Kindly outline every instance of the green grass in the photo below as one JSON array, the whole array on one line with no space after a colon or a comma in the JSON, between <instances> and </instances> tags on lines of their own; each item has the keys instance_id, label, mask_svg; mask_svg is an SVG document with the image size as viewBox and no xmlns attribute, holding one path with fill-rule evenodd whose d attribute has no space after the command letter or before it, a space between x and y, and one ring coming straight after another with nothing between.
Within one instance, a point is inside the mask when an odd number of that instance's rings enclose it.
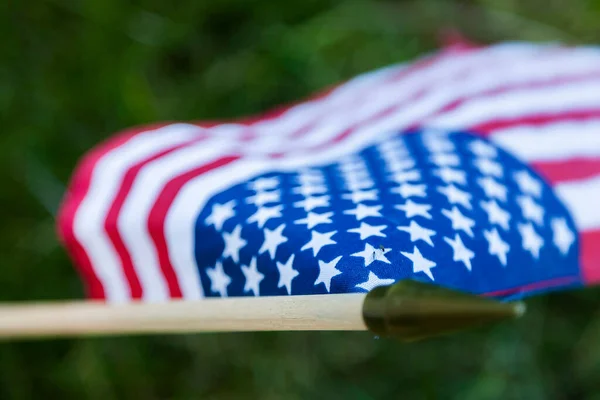
<instances>
[{"instance_id":1,"label":"green grass","mask_svg":"<svg viewBox=\"0 0 600 400\"><path fill-rule=\"evenodd\" d=\"M0 300L83 298L83 286L55 237L53 214L78 157L114 132L133 125L161 120L224 119L256 113L281 103L296 100L319 89L371 69L411 59L436 47L440 27L456 27L481 43L505 40L562 41L593 44L599 42L600 1L525 1L509 0L390 2L314 0L260 1L145 1L140 4L114 0L72 1L65 0L9 1L1 3L0 114L3 133L0 137L1 218L0 233ZM517 323L410 345L375 338L365 333L212 334L187 336L0 343L0 399L66 398L97 399L124 398L138 399L253 398L267 399L324 398L367 399L377 398L536 399L600 398L600 291L591 290L553 295L532 300L528 316Z\"/></svg>"}]
</instances>

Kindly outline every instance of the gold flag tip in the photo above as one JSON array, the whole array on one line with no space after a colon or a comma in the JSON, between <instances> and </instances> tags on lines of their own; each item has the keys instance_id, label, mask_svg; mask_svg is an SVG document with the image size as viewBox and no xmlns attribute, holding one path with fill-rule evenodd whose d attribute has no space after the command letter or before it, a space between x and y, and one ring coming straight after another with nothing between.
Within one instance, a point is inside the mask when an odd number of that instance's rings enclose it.
<instances>
[{"instance_id":1,"label":"gold flag tip","mask_svg":"<svg viewBox=\"0 0 600 400\"><path fill-rule=\"evenodd\" d=\"M460 331L473 327L502 321L523 316L527 310L524 302L503 302L493 299L445 288L431 284L405 280L390 286L378 286L368 293L363 304L363 320L370 331L380 336L389 336L408 341Z\"/></svg>"}]
</instances>

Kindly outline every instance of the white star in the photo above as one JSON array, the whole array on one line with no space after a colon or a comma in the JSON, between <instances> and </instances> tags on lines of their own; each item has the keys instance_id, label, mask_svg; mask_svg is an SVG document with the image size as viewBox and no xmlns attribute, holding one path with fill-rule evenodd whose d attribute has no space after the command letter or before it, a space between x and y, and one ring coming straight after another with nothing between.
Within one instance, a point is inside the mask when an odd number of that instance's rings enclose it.
<instances>
[{"instance_id":1,"label":"white star","mask_svg":"<svg viewBox=\"0 0 600 400\"><path fill-rule=\"evenodd\" d=\"M448 141L449 139L450 133L444 130L437 129L433 128L427 128L422 132L422 137L424 142L435 141Z\"/></svg>"},{"instance_id":2,"label":"white star","mask_svg":"<svg viewBox=\"0 0 600 400\"><path fill-rule=\"evenodd\" d=\"M357 182L367 180L371 180L371 176L368 170L366 168L364 169L355 171L343 172L342 173L342 177L347 181Z\"/></svg>"},{"instance_id":3,"label":"white star","mask_svg":"<svg viewBox=\"0 0 600 400\"><path fill-rule=\"evenodd\" d=\"M362 221L359 228L349 229L348 232L355 233L360 233L360 239L363 240L371 236L375 236L386 237L381 231L388 227L385 225L377 226L373 226L368 224Z\"/></svg>"},{"instance_id":4,"label":"white star","mask_svg":"<svg viewBox=\"0 0 600 400\"><path fill-rule=\"evenodd\" d=\"M527 196L519 196L517 199L523 214L524 218L534 221L539 226L543 225L544 209L534 201L531 197Z\"/></svg>"},{"instance_id":5,"label":"white star","mask_svg":"<svg viewBox=\"0 0 600 400\"><path fill-rule=\"evenodd\" d=\"M501 238L496 228L491 229L493 230L484 230L484 236L488 243L489 247L488 248L489 253L498 257L502 265L506 266L507 262L507 254L510 250L510 246L505 242Z\"/></svg>"},{"instance_id":6,"label":"white star","mask_svg":"<svg viewBox=\"0 0 600 400\"><path fill-rule=\"evenodd\" d=\"M363 251L352 254L350 256L357 257L361 257L364 259L365 267L369 266L369 265L375 261L381 261L388 264L391 264L385 255L392 249L375 248L368 243L366 243Z\"/></svg>"},{"instance_id":7,"label":"white star","mask_svg":"<svg viewBox=\"0 0 600 400\"><path fill-rule=\"evenodd\" d=\"M377 146L379 153L384 157L389 157L389 158L401 156L408 155L408 150L404 144L400 142L385 142L387 143L382 143Z\"/></svg>"},{"instance_id":8,"label":"white star","mask_svg":"<svg viewBox=\"0 0 600 400\"><path fill-rule=\"evenodd\" d=\"M474 161L474 164L481 174L486 175L490 175L498 178L502 177L503 173L502 166L498 163L487 158L479 158Z\"/></svg>"},{"instance_id":9,"label":"white star","mask_svg":"<svg viewBox=\"0 0 600 400\"><path fill-rule=\"evenodd\" d=\"M576 238L574 234L568 226L565 218L554 218L551 222L553 233L553 242L561 252L564 255L566 255L574 242Z\"/></svg>"},{"instance_id":10,"label":"white star","mask_svg":"<svg viewBox=\"0 0 600 400\"><path fill-rule=\"evenodd\" d=\"M356 208L344 211L344 215L345 214L355 215L356 219L359 221L367 217L374 217L381 216L381 213L379 211L382 207L381 205L377 206L371 206L360 204L358 204Z\"/></svg>"},{"instance_id":11,"label":"white star","mask_svg":"<svg viewBox=\"0 0 600 400\"><path fill-rule=\"evenodd\" d=\"M292 190L295 193L301 194L302 196L307 197L311 196L315 194L322 194L327 192L327 187L321 184L314 185L312 184L304 184L302 185L297 187Z\"/></svg>"},{"instance_id":12,"label":"white star","mask_svg":"<svg viewBox=\"0 0 600 400\"><path fill-rule=\"evenodd\" d=\"M225 242L225 246L222 257L225 259L230 256L235 263L239 262L239 251L247 244L246 240L241 238L241 232L242 226L238 224L231 233L224 232L223 237Z\"/></svg>"},{"instance_id":13,"label":"white star","mask_svg":"<svg viewBox=\"0 0 600 400\"><path fill-rule=\"evenodd\" d=\"M354 191L358 191L371 188L375 185L372 179L368 176L364 177L366 178L360 178L354 177L346 179L346 186L349 190Z\"/></svg>"},{"instance_id":14,"label":"white star","mask_svg":"<svg viewBox=\"0 0 600 400\"><path fill-rule=\"evenodd\" d=\"M278 283L278 288L285 287L288 294L291 294L292 290L292 281L295 277L299 275L299 272L293 268L293 263L295 255L293 253L285 263L275 262L280 275Z\"/></svg>"},{"instance_id":15,"label":"white star","mask_svg":"<svg viewBox=\"0 0 600 400\"><path fill-rule=\"evenodd\" d=\"M446 196L449 203L452 204L460 204L466 208L471 209L472 207L470 201L472 196L467 192L461 190L452 184L446 186L438 188L438 191Z\"/></svg>"},{"instance_id":16,"label":"white star","mask_svg":"<svg viewBox=\"0 0 600 400\"><path fill-rule=\"evenodd\" d=\"M415 203L408 199L405 204L401 205L395 205L395 209L396 208L405 212L407 218L411 218L418 215L431 220L432 217L429 211L431 209L431 205Z\"/></svg>"},{"instance_id":17,"label":"white star","mask_svg":"<svg viewBox=\"0 0 600 400\"><path fill-rule=\"evenodd\" d=\"M222 228L225 221L235 215L235 213L233 210L236 204L236 200L232 200L228 202L223 204L214 204L212 208L211 213L206 219L205 221L207 225L214 225L219 232Z\"/></svg>"},{"instance_id":18,"label":"white star","mask_svg":"<svg viewBox=\"0 0 600 400\"><path fill-rule=\"evenodd\" d=\"M363 289L367 291L370 291L376 287L381 286L389 285L395 283L394 279L381 279L370 270L367 281L361 283L354 286Z\"/></svg>"},{"instance_id":19,"label":"white star","mask_svg":"<svg viewBox=\"0 0 600 400\"><path fill-rule=\"evenodd\" d=\"M358 165L348 164L350 165L340 165L339 168L342 175L346 178L355 176L359 179L364 178L370 176L367 168L364 164Z\"/></svg>"},{"instance_id":20,"label":"white star","mask_svg":"<svg viewBox=\"0 0 600 400\"><path fill-rule=\"evenodd\" d=\"M522 192L539 198L542 193L542 183L538 180L533 177L530 173L525 170L521 170L514 174L514 178Z\"/></svg>"},{"instance_id":21,"label":"white star","mask_svg":"<svg viewBox=\"0 0 600 400\"><path fill-rule=\"evenodd\" d=\"M453 248L453 261L461 261L470 272L472 268L471 263L471 259L474 258L475 254L465 246L458 232L453 239L446 237L443 239Z\"/></svg>"},{"instance_id":22,"label":"white star","mask_svg":"<svg viewBox=\"0 0 600 400\"><path fill-rule=\"evenodd\" d=\"M417 170L411 170L407 171L399 171L394 173L389 179L399 184L405 183L406 182L417 181L421 179L421 175L419 171Z\"/></svg>"},{"instance_id":23,"label":"white star","mask_svg":"<svg viewBox=\"0 0 600 400\"><path fill-rule=\"evenodd\" d=\"M259 251L259 255L266 251L270 254L271 259L275 259L276 252L279 245L288 241L288 238L282 235L282 231L285 229L285 224L282 224L273 230L267 229L269 228L264 228L264 233L265 239Z\"/></svg>"},{"instance_id":24,"label":"white star","mask_svg":"<svg viewBox=\"0 0 600 400\"><path fill-rule=\"evenodd\" d=\"M351 173L366 171L367 169L365 162L360 158L353 158L342 162L338 164L338 168L344 173L353 174Z\"/></svg>"},{"instance_id":25,"label":"white star","mask_svg":"<svg viewBox=\"0 0 600 400\"><path fill-rule=\"evenodd\" d=\"M378 190L374 189L373 190L365 191L356 191L342 195L343 198L351 200L354 204L359 203L363 201L373 200L377 200L377 191Z\"/></svg>"},{"instance_id":26,"label":"white star","mask_svg":"<svg viewBox=\"0 0 600 400\"><path fill-rule=\"evenodd\" d=\"M435 164L441 167L448 166L458 166L460 163L460 159L457 154L451 153L438 153L430 156L431 161Z\"/></svg>"},{"instance_id":27,"label":"white star","mask_svg":"<svg viewBox=\"0 0 600 400\"><path fill-rule=\"evenodd\" d=\"M461 230L465 232L470 236L473 237L473 233L472 228L475 224L474 220L471 219L463 215L455 205L452 210L442 209L442 214L451 220L453 230Z\"/></svg>"},{"instance_id":28,"label":"white star","mask_svg":"<svg viewBox=\"0 0 600 400\"><path fill-rule=\"evenodd\" d=\"M342 175L345 184L349 187L370 187L374 185L373 181L369 173L365 171L364 173L354 173L350 175Z\"/></svg>"},{"instance_id":29,"label":"white star","mask_svg":"<svg viewBox=\"0 0 600 400\"><path fill-rule=\"evenodd\" d=\"M260 291L259 287L260 283L264 278L264 274L260 273L257 269L257 265L256 258L252 258L249 266L242 265L241 269L246 279L244 288L244 292L252 291L255 297L260 295Z\"/></svg>"},{"instance_id":30,"label":"white star","mask_svg":"<svg viewBox=\"0 0 600 400\"><path fill-rule=\"evenodd\" d=\"M352 181L359 181L363 180L370 179L370 174L367 168L363 166L361 169L359 169L348 171L342 171L342 173L341 173L345 180Z\"/></svg>"},{"instance_id":31,"label":"white star","mask_svg":"<svg viewBox=\"0 0 600 400\"><path fill-rule=\"evenodd\" d=\"M390 140L388 139L377 144L377 147L378 151L382 152L393 151L397 151L401 152L403 151L407 151L407 150L403 141L399 140Z\"/></svg>"},{"instance_id":32,"label":"white star","mask_svg":"<svg viewBox=\"0 0 600 400\"><path fill-rule=\"evenodd\" d=\"M441 153L454 151L455 147L453 143L447 140L443 139L439 139L431 140L433 139L424 140L424 144L430 152L435 153Z\"/></svg>"},{"instance_id":33,"label":"white star","mask_svg":"<svg viewBox=\"0 0 600 400\"><path fill-rule=\"evenodd\" d=\"M385 151L380 151L381 157L386 163L394 164L395 163L401 161L410 159L410 153L405 149L393 149Z\"/></svg>"},{"instance_id":34,"label":"white star","mask_svg":"<svg viewBox=\"0 0 600 400\"><path fill-rule=\"evenodd\" d=\"M399 252L403 255L411 260L413 264L413 273L423 272L432 280L434 280L433 274L431 272L431 268L434 268L436 265L436 263L423 257L419 250L417 246L415 245L412 253L404 252Z\"/></svg>"},{"instance_id":35,"label":"white star","mask_svg":"<svg viewBox=\"0 0 600 400\"><path fill-rule=\"evenodd\" d=\"M491 224L496 224L500 226L505 230L509 229L510 214L499 206L495 200L491 200L489 201L481 201L481 206L488 215L488 219Z\"/></svg>"},{"instance_id":36,"label":"white star","mask_svg":"<svg viewBox=\"0 0 600 400\"><path fill-rule=\"evenodd\" d=\"M264 191L259 191L254 195L247 198L247 203L251 204L255 204L257 206L261 206L268 203L276 202L280 202L280 190L271 191L270 192Z\"/></svg>"},{"instance_id":37,"label":"white star","mask_svg":"<svg viewBox=\"0 0 600 400\"><path fill-rule=\"evenodd\" d=\"M327 224L332 222L330 217L335 213L329 212L320 214L309 212L306 218L301 219L295 221L295 224L307 224L307 229L311 229L316 226L320 224Z\"/></svg>"},{"instance_id":38,"label":"white star","mask_svg":"<svg viewBox=\"0 0 600 400\"><path fill-rule=\"evenodd\" d=\"M298 182L302 185L318 185L324 183L325 179L321 172L316 170L306 170L301 172L297 177Z\"/></svg>"},{"instance_id":39,"label":"white star","mask_svg":"<svg viewBox=\"0 0 600 400\"><path fill-rule=\"evenodd\" d=\"M542 237L538 235L534 229L532 224L529 222L525 224L518 223L518 229L522 238L522 243L523 249L529 251L535 259L539 259L539 252L544 243Z\"/></svg>"},{"instance_id":40,"label":"white star","mask_svg":"<svg viewBox=\"0 0 600 400\"><path fill-rule=\"evenodd\" d=\"M403 183L399 187L395 187L389 190L392 192L400 194L402 197L407 198L415 196L418 197L426 197L426 188L427 188L425 184L418 184Z\"/></svg>"},{"instance_id":41,"label":"white star","mask_svg":"<svg viewBox=\"0 0 600 400\"><path fill-rule=\"evenodd\" d=\"M478 179L479 186L480 185L488 198L494 198L498 199L502 201L506 201L507 193L507 188L496 181L492 178L488 176Z\"/></svg>"},{"instance_id":42,"label":"white star","mask_svg":"<svg viewBox=\"0 0 600 400\"><path fill-rule=\"evenodd\" d=\"M338 256L338 257L327 263L321 260L318 261L320 270L319 275L316 280L314 284L315 286L322 282L325 285L327 292L330 292L330 286L332 278L336 276L341 274L342 272L337 269L336 270L336 266L342 257L343 256Z\"/></svg>"},{"instance_id":43,"label":"white star","mask_svg":"<svg viewBox=\"0 0 600 400\"><path fill-rule=\"evenodd\" d=\"M434 171L434 174L444 181L444 182L448 184L455 183L463 185L467 184L466 183L466 175L464 171L447 167L443 167Z\"/></svg>"},{"instance_id":44,"label":"white star","mask_svg":"<svg viewBox=\"0 0 600 400\"><path fill-rule=\"evenodd\" d=\"M413 220L411 221L409 226L398 226L397 229L404 231L409 233L411 242L414 242L418 240L421 240L433 247L434 245L432 241L431 237L437 233L435 231L427 229L421 226Z\"/></svg>"},{"instance_id":45,"label":"white star","mask_svg":"<svg viewBox=\"0 0 600 400\"><path fill-rule=\"evenodd\" d=\"M220 294L220 296L225 297L227 296L227 287L231 282L231 278L225 273L221 262L217 262L214 268L208 268L206 271L211 281L211 291Z\"/></svg>"},{"instance_id":46,"label":"white star","mask_svg":"<svg viewBox=\"0 0 600 400\"><path fill-rule=\"evenodd\" d=\"M311 231L311 238L309 242L304 245L300 250L303 251L308 249L312 249L314 257L316 257L320 250L324 247L332 244L336 244L336 242L330 238L337 233L337 231L333 231L325 233L321 233L316 231Z\"/></svg>"},{"instance_id":47,"label":"white star","mask_svg":"<svg viewBox=\"0 0 600 400\"><path fill-rule=\"evenodd\" d=\"M326 195L321 195L323 196L318 196L308 197L301 201L293 203L295 207L303 207L306 212L310 211L315 208L321 207L325 207L329 206L329 200L330 196Z\"/></svg>"},{"instance_id":48,"label":"white star","mask_svg":"<svg viewBox=\"0 0 600 400\"><path fill-rule=\"evenodd\" d=\"M415 161L411 159L395 159L393 160L386 160L386 164L388 171L392 172L396 172L405 170L410 169L415 167Z\"/></svg>"},{"instance_id":49,"label":"white star","mask_svg":"<svg viewBox=\"0 0 600 400\"><path fill-rule=\"evenodd\" d=\"M493 158L497 156L497 152L496 148L489 144L481 140L477 140L469 143L469 148L473 154L480 157L487 158Z\"/></svg>"},{"instance_id":50,"label":"white star","mask_svg":"<svg viewBox=\"0 0 600 400\"><path fill-rule=\"evenodd\" d=\"M279 178L275 177L270 177L272 178L260 178L254 181L249 183L249 187L253 190L259 192L257 191L261 191L273 189L279 184Z\"/></svg>"},{"instance_id":51,"label":"white star","mask_svg":"<svg viewBox=\"0 0 600 400\"><path fill-rule=\"evenodd\" d=\"M257 222L259 228L262 228L269 219L282 217L281 211L283 210L283 205L277 205L279 206L267 207L259 207L253 215L248 218L249 223Z\"/></svg>"}]
</instances>

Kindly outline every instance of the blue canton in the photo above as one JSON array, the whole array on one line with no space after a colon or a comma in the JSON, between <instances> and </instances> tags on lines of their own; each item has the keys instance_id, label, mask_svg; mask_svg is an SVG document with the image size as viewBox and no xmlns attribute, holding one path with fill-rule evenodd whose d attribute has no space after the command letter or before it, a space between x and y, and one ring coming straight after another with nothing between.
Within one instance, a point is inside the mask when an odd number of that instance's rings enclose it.
<instances>
[{"instance_id":1,"label":"blue canton","mask_svg":"<svg viewBox=\"0 0 600 400\"><path fill-rule=\"evenodd\" d=\"M559 286L578 286L582 283L578 262L578 240L573 221L548 184L529 167L483 138L460 132L419 131L399 134L331 164L312 167L293 172L271 172L232 187L213 197L201 213L196 224L196 258L206 296L287 295L362 292L406 278L511 300Z\"/></svg>"}]
</instances>

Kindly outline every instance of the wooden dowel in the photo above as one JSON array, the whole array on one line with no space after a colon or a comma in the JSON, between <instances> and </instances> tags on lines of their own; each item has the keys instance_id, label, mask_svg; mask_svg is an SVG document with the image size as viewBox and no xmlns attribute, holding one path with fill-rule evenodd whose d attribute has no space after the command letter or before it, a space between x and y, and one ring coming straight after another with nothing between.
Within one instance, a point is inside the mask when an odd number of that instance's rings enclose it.
<instances>
[{"instance_id":1,"label":"wooden dowel","mask_svg":"<svg viewBox=\"0 0 600 400\"><path fill-rule=\"evenodd\" d=\"M361 315L365 294L335 294L329 295L221 298L196 301L173 301L162 303L137 303L114 305L91 301L54 303L12 304L0 305L0 337L6 338L33 337L57 337L95 335L190 333L203 332L284 331L367 330Z\"/></svg>"}]
</instances>

